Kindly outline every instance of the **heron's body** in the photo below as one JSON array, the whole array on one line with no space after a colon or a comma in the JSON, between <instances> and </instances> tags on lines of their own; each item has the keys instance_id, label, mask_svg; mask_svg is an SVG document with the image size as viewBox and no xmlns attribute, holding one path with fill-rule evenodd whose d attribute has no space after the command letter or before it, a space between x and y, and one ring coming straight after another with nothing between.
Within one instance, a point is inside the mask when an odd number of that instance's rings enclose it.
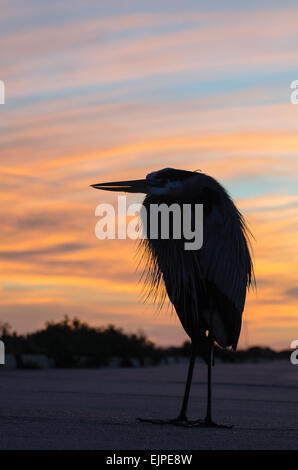
<instances>
[{"instance_id":1,"label":"heron's body","mask_svg":"<svg viewBox=\"0 0 298 470\"><path fill-rule=\"evenodd\" d=\"M210 304L213 305L213 333L215 341L222 347L232 346L235 350L240 334L242 313L244 308L247 287L252 279L252 264L247 242L246 230L243 218L222 186L212 178L202 173L194 173L186 182L169 196L147 195L144 201L147 216L150 217L150 205L164 203L170 206L174 204L203 204L203 244L201 250L184 250L184 239L178 240L171 238L167 240L147 238L142 244L151 260L147 265L149 269L149 279L154 280L161 275L168 296L175 309L183 327L193 342L197 342L199 350L204 357L208 346L206 334L210 326ZM151 226L148 220L146 226ZM153 291L156 286L152 283ZM184 186L187 183L187 192Z\"/></svg>"},{"instance_id":2,"label":"heron's body","mask_svg":"<svg viewBox=\"0 0 298 470\"><path fill-rule=\"evenodd\" d=\"M146 278L150 290L157 297L160 290L164 289L193 345L193 349L182 408L178 418L174 420L149 420L153 422L164 422L189 424L186 414L195 356L199 352L208 364L208 403L206 420L197 422L201 425L214 425L211 416L211 368L213 361L213 345L215 340L220 346L236 348L240 334L242 317L247 289L254 280L253 269L246 226L242 216L225 190L215 179L202 173L167 168L150 174L143 180L97 184L95 188L115 191L136 192L147 192L143 205L146 209L147 238L141 241L146 261ZM186 250L183 236L179 239L170 235L168 239L150 237L150 208L153 204L170 206L175 203L181 206L188 204L193 209L196 204L203 204L203 244L199 250ZM192 216L192 224L196 220Z\"/></svg>"}]
</instances>

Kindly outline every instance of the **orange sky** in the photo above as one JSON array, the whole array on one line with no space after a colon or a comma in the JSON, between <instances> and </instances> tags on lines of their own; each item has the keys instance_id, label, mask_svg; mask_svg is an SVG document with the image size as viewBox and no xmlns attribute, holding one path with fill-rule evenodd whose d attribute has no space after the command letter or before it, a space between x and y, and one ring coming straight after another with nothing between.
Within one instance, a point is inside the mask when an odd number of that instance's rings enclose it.
<instances>
[{"instance_id":1,"label":"orange sky","mask_svg":"<svg viewBox=\"0 0 298 470\"><path fill-rule=\"evenodd\" d=\"M165 167L200 169L218 179L228 190L246 217L256 240L253 244L258 289L248 295L240 346L262 344L277 348L288 348L292 340L298 338L298 254L297 249L298 209L298 107L290 103L290 83L297 78L297 7L290 6L290 2L251 3L250 8L240 2L235 10L221 4L211 11L201 2L161 2L154 10L150 2L127 2L127 9L119 2L66 1L63 10L59 1L37 6L33 0L16 0L19 7L14 9L11 2L4 1L0 20L2 35L0 78L6 85L6 104L0 106L0 154L1 188L0 280L1 300L0 321L7 321L19 332L31 331L42 326L45 321L75 315L93 325L113 323L130 331L144 330L158 344L178 344L186 338L176 318L167 311L157 312L155 306L142 304L135 258L135 243L129 240L97 240L94 234L96 205L102 202L115 202L117 195L95 192L88 185L101 181L142 178L149 172Z\"/></svg>"}]
</instances>

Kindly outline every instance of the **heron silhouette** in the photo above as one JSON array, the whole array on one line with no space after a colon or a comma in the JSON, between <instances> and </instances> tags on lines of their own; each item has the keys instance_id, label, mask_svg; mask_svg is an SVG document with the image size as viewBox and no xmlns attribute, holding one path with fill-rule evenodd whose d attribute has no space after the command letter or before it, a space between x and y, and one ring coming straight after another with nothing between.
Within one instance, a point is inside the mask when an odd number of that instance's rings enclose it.
<instances>
[{"instance_id":1,"label":"heron silhouette","mask_svg":"<svg viewBox=\"0 0 298 470\"><path fill-rule=\"evenodd\" d=\"M146 260L145 280L156 297L160 292L163 299L167 296L174 307L184 329L191 341L191 353L182 407L177 417L173 419L162 419L140 418L138 420L159 424L172 424L190 427L232 427L214 423L212 415L212 374L214 346L215 341L222 348L231 347L235 350L238 342L247 290L255 281L250 245L250 233L243 217L224 188L213 178L203 173L169 168L147 174L146 179L117 182L102 183L91 185L96 189L146 194L143 204L145 210L147 237L141 240L140 245ZM192 226L196 222L194 216L195 204L203 204L203 244L199 250L186 250L184 237L177 239L170 233L168 238L150 237L150 208L152 204L171 206L176 203L181 207L186 203L191 209ZM187 410L195 360L198 353L208 365L207 411L205 419L189 420L187 416Z\"/></svg>"}]
</instances>

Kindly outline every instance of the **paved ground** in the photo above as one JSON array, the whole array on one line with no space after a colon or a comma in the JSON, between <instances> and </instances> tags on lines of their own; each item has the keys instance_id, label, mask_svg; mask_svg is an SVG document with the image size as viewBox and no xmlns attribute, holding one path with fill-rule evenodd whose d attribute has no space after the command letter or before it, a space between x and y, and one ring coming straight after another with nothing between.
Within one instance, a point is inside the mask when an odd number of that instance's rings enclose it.
<instances>
[{"instance_id":1,"label":"paved ground","mask_svg":"<svg viewBox=\"0 0 298 470\"><path fill-rule=\"evenodd\" d=\"M268 363L236 365L217 364L214 373L214 413L217 421L236 424L232 430L196 429L154 425L136 422L136 416L174 417L177 413L183 391L187 364L131 369L16 371L0 371L0 449L158 449L298 449L298 368L285 361ZM207 368L199 363L195 371L190 410L191 417L195 418L204 416L206 390L205 377Z\"/></svg>"}]
</instances>

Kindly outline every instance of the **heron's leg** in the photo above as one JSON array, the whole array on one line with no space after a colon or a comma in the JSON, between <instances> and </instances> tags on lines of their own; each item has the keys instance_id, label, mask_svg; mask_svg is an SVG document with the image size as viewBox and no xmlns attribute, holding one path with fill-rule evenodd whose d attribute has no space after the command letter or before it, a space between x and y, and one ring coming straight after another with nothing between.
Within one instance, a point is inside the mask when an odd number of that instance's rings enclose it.
<instances>
[{"instance_id":1,"label":"heron's leg","mask_svg":"<svg viewBox=\"0 0 298 470\"><path fill-rule=\"evenodd\" d=\"M149 422L155 424L167 424L184 425L190 423L186 415L187 411L188 404L191 385L196 355L197 351L197 346L192 343L191 355L189 363L187 378L184 395L182 406L179 414L177 418L164 420L162 419L138 418L139 421L144 422Z\"/></svg>"},{"instance_id":2,"label":"heron's leg","mask_svg":"<svg viewBox=\"0 0 298 470\"><path fill-rule=\"evenodd\" d=\"M192 343L191 356L190 358L188 371L186 384L183 401L180 413L179 414L178 419L187 421L187 417L186 415L188 406L190 391L192 380L195 361L197 350L197 349L196 345Z\"/></svg>"},{"instance_id":3,"label":"heron's leg","mask_svg":"<svg viewBox=\"0 0 298 470\"><path fill-rule=\"evenodd\" d=\"M206 418L203 420L198 420L189 422L188 426L193 427L212 427L228 429L232 428L233 426L222 425L214 422L212 418L212 373L214 350L214 336L212 330L212 312L210 318L210 326L208 338L209 342L209 347L208 370L208 377L207 400L207 407Z\"/></svg>"},{"instance_id":4,"label":"heron's leg","mask_svg":"<svg viewBox=\"0 0 298 470\"><path fill-rule=\"evenodd\" d=\"M208 372L208 379L207 402L207 409L206 416L205 420L201 420L193 421L189 422L188 427L210 427L228 429L232 428L233 426L222 425L214 422L212 418L212 369L213 363L214 343L214 339L213 334L209 331L209 349Z\"/></svg>"}]
</instances>

